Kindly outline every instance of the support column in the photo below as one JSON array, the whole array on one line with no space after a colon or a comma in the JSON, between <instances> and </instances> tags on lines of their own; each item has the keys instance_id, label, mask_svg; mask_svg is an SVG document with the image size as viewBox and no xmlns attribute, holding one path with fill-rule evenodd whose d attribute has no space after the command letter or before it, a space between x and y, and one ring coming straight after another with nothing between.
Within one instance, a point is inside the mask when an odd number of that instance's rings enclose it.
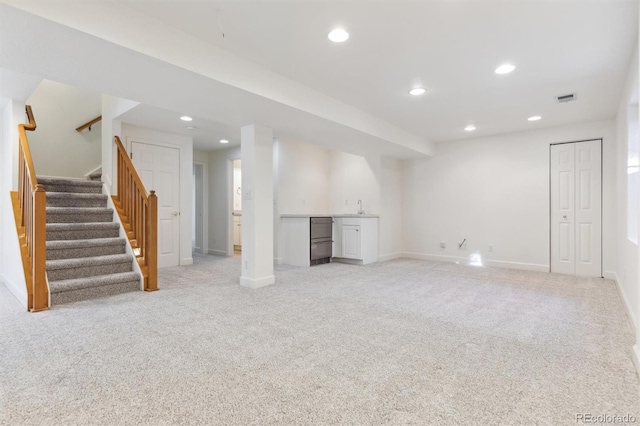
<instances>
[{"instance_id":1,"label":"support column","mask_svg":"<svg viewBox=\"0 0 640 426\"><path fill-rule=\"evenodd\" d=\"M273 284L275 280L273 272L273 243L274 239L273 222L273 134L271 129L257 125L249 125L241 128L242 209L242 260L240 285L252 288L257 288Z\"/></svg>"}]
</instances>

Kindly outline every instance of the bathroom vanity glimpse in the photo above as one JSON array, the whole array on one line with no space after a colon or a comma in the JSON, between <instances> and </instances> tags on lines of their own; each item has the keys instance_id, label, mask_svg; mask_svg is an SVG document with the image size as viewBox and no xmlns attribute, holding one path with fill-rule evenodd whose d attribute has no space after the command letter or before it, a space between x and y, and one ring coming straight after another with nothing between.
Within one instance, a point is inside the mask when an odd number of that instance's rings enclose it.
<instances>
[{"instance_id":1,"label":"bathroom vanity glimpse","mask_svg":"<svg viewBox=\"0 0 640 426\"><path fill-rule=\"evenodd\" d=\"M337 261L347 263L363 265L378 261L378 215L364 214L336 214L332 215L320 214L283 214L281 218L282 244L282 263L298 266L311 266L312 262L311 222L313 218L332 218L332 252L331 261Z\"/></svg>"}]
</instances>

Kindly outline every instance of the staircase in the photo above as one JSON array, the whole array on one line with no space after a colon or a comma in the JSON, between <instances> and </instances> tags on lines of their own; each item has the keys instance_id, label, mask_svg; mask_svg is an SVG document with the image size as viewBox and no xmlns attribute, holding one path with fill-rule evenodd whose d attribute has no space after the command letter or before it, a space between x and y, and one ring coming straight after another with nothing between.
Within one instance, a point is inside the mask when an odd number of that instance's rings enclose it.
<instances>
[{"instance_id":1,"label":"staircase","mask_svg":"<svg viewBox=\"0 0 640 426\"><path fill-rule=\"evenodd\" d=\"M38 176L38 183L43 184L46 192L46 269L50 291L51 305L55 305L131 291L141 290L141 276L133 270L133 256L125 252L126 239L120 237L119 223L113 221L113 209L107 208L107 195L102 195L102 182L91 180L46 178Z\"/></svg>"}]
</instances>

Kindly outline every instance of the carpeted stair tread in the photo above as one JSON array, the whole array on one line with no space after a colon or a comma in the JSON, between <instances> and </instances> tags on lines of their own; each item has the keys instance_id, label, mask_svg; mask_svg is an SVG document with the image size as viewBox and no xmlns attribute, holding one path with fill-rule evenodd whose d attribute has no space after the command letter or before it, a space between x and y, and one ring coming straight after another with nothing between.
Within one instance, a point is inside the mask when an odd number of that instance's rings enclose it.
<instances>
[{"instance_id":1,"label":"carpeted stair tread","mask_svg":"<svg viewBox=\"0 0 640 426\"><path fill-rule=\"evenodd\" d=\"M96 238L94 239L63 240L55 241L47 241L46 244L47 250L53 249L78 248L99 246L118 245L125 245L126 243L125 238Z\"/></svg>"},{"instance_id":2,"label":"carpeted stair tread","mask_svg":"<svg viewBox=\"0 0 640 426\"><path fill-rule=\"evenodd\" d=\"M107 195L95 193L80 193L58 192L47 192L46 194L48 207L107 207Z\"/></svg>"},{"instance_id":3,"label":"carpeted stair tread","mask_svg":"<svg viewBox=\"0 0 640 426\"><path fill-rule=\"evenodd\" d=\"M102 193L102 182L98 181L82 179L61 178L37 177L38 183L44 186L45 191L50 192L84 193Z\"/></svg>"},{"instance_id":4,"label":"carpeted stair tread","mask_svg":"<svg viewBox=\"0 0 640 426\"><path fill-rule=\"evenodd\" d=\"M53 281L49 283L51 293L57 293L82 289L116 284L130 282L134 281L139 282L141 277L135 272L125 272L123 273L119 273L81 278Z\"/></svg>"},{"instance_id":5,"label":"carpeted stair tread","mask_svg":"<svg viewBox=\"0 0 640 426\"><path fill-rule=\"evenodd\" d=\"M115 222L87 222L85 223L50 223L46 224L47 236L47 241L84 239L101 238L113 238L119 236L119 224Z\"/></svg>"},{"instance_id":6,"label":"carpeted stair tread","mask_svg":"<svg viewBox=\"0 0 640 426\"><path fill-rule=\"evenodd\" d=\"M88 179L94 181L100 181L102 176L102 169L99 169L99 170L92 173L88 176Z\"/></svg>"},{"instance_id":7,"label":"carpeted stair tread","mask_svg":"<svg viewBox=\"0 0 640 426\"><path fill-rule=\"evenodd\" d=\"M47 271L85 267L93 266L106 265L118 263L130 262L133 260L133 256L129 254L118 254L116 255L111 255L72 259L50 260L46 261L46 267Z\"/></svg>"},{"instance_id":8,"label":"carpeted stair tread","mask_svg":"<svg viewBox=\"0 0 640 426\"><path fill-rule=\"evenodd\" d=\"M102 187L102 183L85 179L79 178L63 178L41 177L37 178L39 184L44 184L42 185L51 184L57 185L80 186L85 186Z\"/></svg>"},{"instance_id":9,"label":"carpeted stair tread","mask_svg":"<svg viewBox=\"0 0 640 426\"><path fill-rule=\"evenodd\" d=\"M123 254L103 255L91 257L48 260L46 262L46 269L49 282L63 280L104 275L117 273L130 272L133 270L133 256L128 254L122 253Z\"/></svg>"},{"instance_id":10,"label":"carpeted stair tread","mask_svg":"<svg viewBox=\"0 0 640 426\"><path fill-rule=\"evenodd\" d=\"M70 240L62 240L46 241L47 253L46 251L47 260L55 260L77 258L83 258L108 255L119 254L125 253L126 238L115 237L117 238L98 238Z\"/></svg>"},{"instance_id":11,"label":"carpeted stair tread","mask_svg":"<svg viewBox=\"0 0 640 426\"><path fill-rule=\"evenodd\" d=\"M105 207L47 207L46 209L47 219L46 217L47 223L67 223L90 222L111 222L113 219L113 209Z\"/></svg>"}]
</instances>

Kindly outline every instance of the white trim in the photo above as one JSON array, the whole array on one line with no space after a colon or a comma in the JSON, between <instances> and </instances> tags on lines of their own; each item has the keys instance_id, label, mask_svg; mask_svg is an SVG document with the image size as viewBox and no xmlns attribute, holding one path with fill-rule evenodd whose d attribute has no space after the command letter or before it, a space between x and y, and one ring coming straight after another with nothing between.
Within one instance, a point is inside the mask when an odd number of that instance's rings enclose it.
<instances>
[{"instance_id":1,"label":"white trim","mask_svg":"<svg viewBox=\"0 0 640 426\"><path fill-rule=\"evenodd\" d=\"M549 264L535 264L515 262L492 260L483 260L483 265L488 266L524 270L543 272L549 272ZM469 257L460 257L421 253L414 253L404 252L401 257L423 260L427 260L449 262L456 262L469 265Z\"/></svg>"},{"instance_id":2,"label":"white trim","mask_svg":"<svg viewBox=\"0 0 640 426\"><path fill-rule=\"evenodd\" d=\"M207 252L207 254L219 256L223 256L227 257L227 252L226 250L222 250L210 249Z\"/></svg>"},{"instance_id":3,"label":"white trim","mask_svg":"<svg viewBox=\"0 0 640 426\"><path fill-rule=\"evenodd\" d=\"M191 257L187 258L183 258L180 264L181 266L186 265L192 265L193 263L193 258Z\"/></svg>"},{"instance_id":4,"label":"white trim","mask_svg":"<svg viewBox=\"0 0 640 426\"><path fill-rule=\"evenodd\" d=\"M274 264L278 265L283 264L283 258L281 257L274 257Z\"/></svg>"},{"instance_id":5,"label":"white trim","mask_svg":"<svg viewBox=\"0 0 640 426\"><path fill-rule=\"evenodd\" d=\"M616 272L614 271L604 271L603 274L603 278L612 280L616 280L617 283L617 279Z\"/></svg>"},{"instance_id":6,"label":"white trim","mask_svg":"<svg viewBox=\"0 0 640 426\"><path fill-rule=\"evenodd\" d=\"M633 329L634 335L637 331L637 327L638 325L635 318L632 313L631 305L628 299L620 286L620 282L616 273L617 272L611 272L609 273L605 273L605 275L609 274L613 274L613 278L607 278L611 279L615 282L615 286L620 297L624 305L626 314L632 329Z\"/></svg>"},{"instance_id":7,"label":"white trim","mask_svg":"<svg viewBox=\"0 0 640 426\"><path fill-rule=\"evenodd\" d=\"M133 252L130 241L125 231L119 215L114 204L111 196L108 191L108 187L106 183L103 183L103 194L107 194L107 207L113 209L113 221L119 224L119 237L124 238L126 242L125 247L126 253L134 257L132 261L133 270L139 274L140 280L140 290L144 292L144 280L142 271L135 255Z\"/></svg>"},{"instance_id":8,"label":"white trim","mask_svg":"<svg viewBox=\"0 0 640 426\"><path fill-rule=\"evenodd\" d=\"M275 276L273 275L262 277L262 278L255 279L242 276L240 278L240 285L244 287L255 289L271 285L275 283Z\"/></svg>"},{"instance_id":9,"label":"white trim","mask_svg":"<svg viewBox=\"0 0 640 426\"><path fill-rule=\"evenodd\" d=\"M402 258L404 253L398 252L389 254L383 255L381 255L378 257L378 261L381 262L395 259Z\"/></svg>"},{"instance_id":10,"label":"white trim","mask_svg":"<svg viewBox=\"0 0 640 426\"><path fill-rule=\"evenodd\" d=\"M640 376L640 348L638 344L637 344L633 346L632 351L632 359L636 369L636 373Z\"/></svg>"},{"instance_id":11,"label":"white trim","mask_svg":"<svg viewBox=\"0 0 640 426\"><path fill-rule=\"evenodd\" d=\"M21 287L10 281L4 274L0 274L0 280L5 286L13 295L22 306L27 310L28 296L26 290L26 285L23 285L21 291ZM22 268L22 265L19 267Z\"/></svg>"}]
</instances>

